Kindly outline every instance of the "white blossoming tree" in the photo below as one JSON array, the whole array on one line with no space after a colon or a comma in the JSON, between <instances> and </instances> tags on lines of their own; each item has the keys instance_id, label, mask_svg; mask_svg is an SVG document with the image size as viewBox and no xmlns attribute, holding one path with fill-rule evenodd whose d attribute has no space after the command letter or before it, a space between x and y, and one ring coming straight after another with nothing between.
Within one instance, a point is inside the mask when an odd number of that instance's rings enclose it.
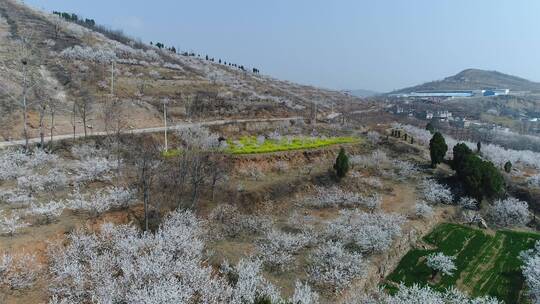
<instances>
[{"instance_id":1,"label":"white blossoming tree","mask_svg":"<svg viewBox=\"0 0 540 304\"><path fill-rule=\"evenodd\" d=\"M272 230L266 234L265 238L259 240L257 247L258 247L262 260L267 267L277 270L283 270L287 267L291 266L293 259L293 255L306 246L312 241L308 235L302 234L295 234L283 232L275 230Z\"/></svg>"},{"instance_id":2,"label":"white blossoming tree","mask_svg":"<svg viewBox=\"0 0 540 304\"><path fill-rule=\"evenodd\" d=\"M471 298L460 291L452 287L442 292L436 291L428 286L422 286L418 285L408 286L401 284L397 292L393 295L386 294L383 290L379 290L369 295L362 295L356 296L346 303L353 304L408 304L412 303L423 304L425 303L436 304L503 304L495 298L485 297Z\"/></svg>"},{"instance_id":3,"label":"white blossoming tree","mask_svg":"<svg viewBox=\"0 0 540 304\"><path fill-rule=\"evenodd\" d=\"M455 258L454 256L449 256L445 255L441 252L436 252L438 253L433 253L427 256L426 261L426 265L433 270L433 279L437 273L441 273L442 275L446 275L451 276L456 269L457 269L454 262Z\"/></svg>"},{"instance_id":4,"label":"white blossoming tree","mask_svg":"<svg viewBox=\"0 0 540 304\"><path fill-rule=\"evenodd\" d=\"M65 208L65 205L60 202L52 201L48 203L38 204L32 204L27 212L29 214L43 218L43 222L46 224L50 223L56 218L60 216Z\"/></svg>"},{"instance_id":5,"label":"white blossoming tree","mask_svg":"<svg viewBox=\"0 0 540 304\"><path fill-rule=\"evenodd\" d=\"M435 181L431 179L425 179L420 183L419 187L422 192L424 198L428 203L435 204L439 203L446 204L452 204L453 200L453 195L451 191L447 186L440 184Z\"/></svg>"},{"instance_id":6,"label":"white blossoming tree","mask_svg":"<svg viewBox=\"0 0 540 304\"><path fill-rule=\"evenodd\" d=\"M511 197L503 200L497 200L493 205L489 207L488 214L490 218L497 226L504 227L510 227L523 226L527 224L530 220L530 214L527 203Z\"/></svg>"},{"instance_id":7,"label":"white blossoming tree","mask_svg":"<svg viewBox=\"0 0 540 304\"><path fill-rule=\"evenodd\" d=\"M361 254L347 251L342 243L338 242L328 242L323 244L312 252L310 259L311 263L308 269L308 273L312 282L322 288L328 288L333 291L339 291L347 287L354 278L362 275L365 270L365 262Z\"/></svg>"},{"instance_id":8,"label":"white blossoming tree","mask_svg":"<svg viewBox=\"0 0 540 304\"><path fill-rule=\"evenodd\" d=\"M469 197L461 197L459 201L458 202L458 207L459 205L462 209L473 210L477 210L478 208L478 203L476 199Z\"/></svg>"},{"instance_id":9,"label":"white blossoming tree","mask_svg":"<svg viewBox=\"0 0 540 304\"><path fill-rule=\"evenodd\" d=\"M22 221L19 215L15 213L10 214L12 215L5 215L2 217L0 217L0 232L7 235L12 236L19 230L22 228L29 226L30 224ZM0 215L2 214L0 211Z\"/></svg>"},{"instance_id":10,"label":"white blossoming tree","mask_svg":"<svg viewBox=\"0 0 540 304\"><path fill-rule=\"evenodd\" d=\"M315 304L319 303L319 295L311 289L311 287L307 284L302 283L298 281L296 281L295 286L295 290L293 296L289 301L290 303L295 304Z\"/></svg>"},{"instance_id":11,"label":"white blossoming tree","mask_svg":"<svg viewBox=\"0 0 540 304\"><path fill-rule=\"evenodd\" d=\"M333 240L337 240L355 245L360 252L367 254L386 251L390 246L395 238L401 236L401 225L406 221L403 216L396 214L389 214L380 212L370 213L366 213L359 210L342 210L338 218L330 222L326 229L325 233L328 239Z\"/></svg>"},{"instance_id":12,"label":"white blossoming tree","mask_svg":"<svg viewBox=\"0 0 540 304\"><path fill-rule=\"evenodd\" d=\"M33 285L41 269L41 264L37 263L35 255L24 254L15 256L11 253L5 252L0 255L0 286L9 289L24 289Z\"/></svg>"},{"instance_id":13,"label":"white blossoming tree","mask_svg":"<svg viewBox=\"0 0 540 304\"><path fill-rule=\"evenodd\" d=\"M540 241L537 241L533 249L522 252L520 256L523 263L521 267L523 275L527 284L529 296L531 297L532 303L536 304L540 303Z\"/></svg>"},{"instance_id":14,"label":"white blossoming tree","mask_svg":"<svg viewBox=\"0 0 540 304\"><path fill-rule=\"evenodd\" d=\"M415 204L414 213L416 217L421 218L430 218L433 216L434 212L433 208L425 202L424 201L420 201Z\"/></svg>"}]
</instances>

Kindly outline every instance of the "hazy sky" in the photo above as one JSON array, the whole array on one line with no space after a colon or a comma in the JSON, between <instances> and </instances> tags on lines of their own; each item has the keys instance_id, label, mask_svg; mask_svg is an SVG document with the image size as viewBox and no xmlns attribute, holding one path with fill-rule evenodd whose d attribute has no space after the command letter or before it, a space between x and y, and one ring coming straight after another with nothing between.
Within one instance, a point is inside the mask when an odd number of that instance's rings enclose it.
<instances>
[{"instance_id":1,"label":"hazy sky","mask_svg":"<svg viewBox=\"0 0 540 304\"><path fill-rule=\"evenodd\" d=\"M336 89L367 89L386 91L445 77L470 67L501 71L540 82L540 0L342 0L270 0L266 1L246 0L120 0L25 0L30 4L48 11L57 10L74 12L116 29L122 29L128 34L146 41L161 41L166 44L246 65L258 67L262 73L297 82Z\"/></svg>"}]
</instances>

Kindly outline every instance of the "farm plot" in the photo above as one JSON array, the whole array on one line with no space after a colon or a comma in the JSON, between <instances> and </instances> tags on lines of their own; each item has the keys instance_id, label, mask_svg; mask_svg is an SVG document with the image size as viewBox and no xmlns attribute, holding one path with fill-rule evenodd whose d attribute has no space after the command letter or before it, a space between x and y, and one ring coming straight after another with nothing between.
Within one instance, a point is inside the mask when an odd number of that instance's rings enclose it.
<instances>
[{"instance_id":1,"label":"farm plot","mask_svg":"<svg viewBox=\"0 0 540 304\"><path fill-rule=\"evenodd\" d=\"M271 138L247 136L236 140L231 140L227 142L228 146L227 151L233 154L248 154L267 153L283 151L298 150L319 148L339 144L357 143L360 142L360 138L350 137L287 137Z\"/></svg>"},{"instance_id":2,"label":"farm plot","mask_svg":"<svg viewBox=\"0 0 540 304\"><path fill-rule=\"evenodd\" d=\"M482 296L487 295L495 297L508 303L521 303L524 298L523 293L525 287L520 268L521 264L519 257L521 251L532 248L536 240L540 239L540 234L502 230L490 235L483 231L455 224L444 223L438 226L429 234L423 240L434 249L417 249L409 251L401 261L395 271L387 277L387 285L391 291L401 282L408 286L415 284L428 285L438 290L443 290L451 286L456 286L460 289L466 291L472 296ZM438 281L432 281L432 271L426 264L425 257L434 252L442 252L447 255L456 257L455 261L456 271L450 276L444 276Z\"/></svg>"}]
</instances>

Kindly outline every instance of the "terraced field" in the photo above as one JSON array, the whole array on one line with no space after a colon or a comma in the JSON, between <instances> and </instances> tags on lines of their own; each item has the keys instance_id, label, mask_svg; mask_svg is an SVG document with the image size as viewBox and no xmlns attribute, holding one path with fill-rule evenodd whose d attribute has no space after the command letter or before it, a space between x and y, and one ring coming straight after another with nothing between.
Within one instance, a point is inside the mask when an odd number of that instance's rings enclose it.
<instances>
[{"instance_id":1,"label":"terraced field","mask_svg":"<svg viewBox=\"0 0 540 304\"><path fill-rule=\"evenodd\" d=\"M453 285L473 296L481 296L488 295L493 296L508 303L523 303L525 298L523 292L525 287L520 268L519 252L533 247L535 241L540 239L540 234L504 230L498 231L493 235L488 234L484 231L460 225L447 223L439 225L423 239L433 249L417 249L409 251L401 261L395 271L387 277L386 285L390 291L401 281L408 286L415 284L428 284L437 290L443 290ZM430 281L432 272L425 263L425 256L433 252L440 252L449 255L456 256L456 265L457 269L452 276L443 276L440 281L434 282Z\"/></svg>"},{"instance_id":2,"label":"terraced field","mask_svg":"<svg viewBox=\"0 0 540 304\"><path fill-rule=\"evenodd\" d=\"M319 148L327 146L339 144L354 143L360 142L360 138L350 137L300 137L277 139L266 139L263 137L258 138L253 136L247 136L236 140L232 140L228 141L228 151L233 154L247 154L268 153L281 151L285 151L309 149Z\"/></svg>"}]
</instances>

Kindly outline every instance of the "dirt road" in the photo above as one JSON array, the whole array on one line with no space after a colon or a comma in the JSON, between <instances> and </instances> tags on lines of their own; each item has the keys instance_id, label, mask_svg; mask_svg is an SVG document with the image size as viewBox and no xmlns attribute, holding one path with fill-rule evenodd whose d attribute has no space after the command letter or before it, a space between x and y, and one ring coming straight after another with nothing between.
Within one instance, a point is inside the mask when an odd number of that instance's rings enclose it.
<instances>
[{"instance_id":1,"label":"dirt road","mask_svg":"<svg viewBox=\"0 0 540 304\"><path fill-rule=\"evenodd\" d=\"M299 120L303 120L303 117L286 117L282 118L251 119L216 120L212 121L186 122L166 127L155 127L127 130L122 133L129 134L134 134L151 133L164 132L165 130L172 131L184 128L187 128L195 126L212 126L223 125L233 123L269 122ZM75 135L71 134L54 135L52 140L55 141L76 138L80 138L84 137L84 133L76 133ZM0 142L0 149L10 147L24 145L26 140L22 139L23 140L6 141ZM40 142L40 138L29 138L29 144L35 144ZM92 136L105 136L109 134L106 132L97 132L90 135ZM52 138L45 136L45 142L49 142Z\"/></svg>"}]
</instances>

